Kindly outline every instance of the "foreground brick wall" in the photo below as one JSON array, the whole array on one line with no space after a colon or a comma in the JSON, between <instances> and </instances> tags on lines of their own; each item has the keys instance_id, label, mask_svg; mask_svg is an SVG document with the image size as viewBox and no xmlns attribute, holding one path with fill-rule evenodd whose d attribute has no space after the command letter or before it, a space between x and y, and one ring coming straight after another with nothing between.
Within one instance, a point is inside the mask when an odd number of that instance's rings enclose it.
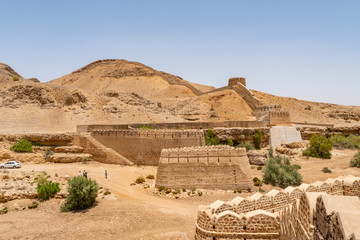
<instances>
[{"instance_id":1,"label":"foreground brick wall","mask_svg":"<svg viewBox=\"0 0 360 240\"><path fill-rule=\"evenodd\" d=\"M250 167L245 148L235 148L227 146L206 146L204 147L194 147L186 148L164 149L162 150L157 173L156 182L156 187L162 186L168 188L193 188L228 189L234 190L239 188L244 189L252 188L252 179L250 173Z\"/></svg>"},{"instance_id":2,"label":"foreground brick wall","mask_svg":"<svg viewBox=\"0 0 360 240\"><path fill-rule=\"evenodd\" d=\"M289 187L282 191L272 190L266 194L256 193L252 196L246 198L238 197L228 202L224 202L219 200L208 206L203 206L199 207L195 239L201 240L210 239L239 239L243 238L250 239L282 239L286 240L325 239L358 239L357 224L353 225L349 219L356 218L360 225L360 201L358 200L360 196L360 178L352 176L346 176L333 179L329 179L323 182L318 181L312 184L303 184L297 188ZM217 220L222 215L228 215L228 221L232 224L238 225L242 223L246 230L240 231L238 227L231 227L232 232L225 233L216 230L221 228L216 226ZM272 223L267 220L261 220L257 221L256 228L257 235L248 231L253 228L248 226L250 215L256 215L256 211L260 211L267 216L272 216L276 223ZM338 204L334 207L335 203L329 205L329 201L318 200L320 197L337 198L332 201ZM234 221L234 216L238 216L242 221ZM323 207L317 207L318 206L328 205L326 212ZM346 198L352 198L349 203L345 203ZM341 195L350 195L353 197L343 196ZM357 203L358 208L354 207Z\"/></svg>"},{"instance_id":3,"label":"foreground brick wall","mask_svg":"<svg viewBox=\"0 0 360 240\"><path fill-rule=\"evenodd\" d=\"M139 130L141 129L124 130L118 129L120 130L102 130L100 131L94 130L91 135L98 141L107 147L111 148L119 153L134 163L140 165L158 165L161 150L165 148L172 148L181 146L186 147L197 146L201 146L205 145L203 132L198 130Z\"/></svg>"}]
</instances>

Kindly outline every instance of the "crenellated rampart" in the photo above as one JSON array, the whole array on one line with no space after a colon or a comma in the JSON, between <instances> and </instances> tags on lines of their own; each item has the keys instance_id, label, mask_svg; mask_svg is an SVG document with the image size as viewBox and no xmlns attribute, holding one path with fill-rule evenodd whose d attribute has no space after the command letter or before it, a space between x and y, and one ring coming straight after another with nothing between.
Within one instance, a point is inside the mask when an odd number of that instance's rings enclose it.
<instances>
[{"instance_id":1,"label":"crenellated rampart","mask_svg":"<svg viewBox=\"0 0 360 240\"><path fill-rule=\"evenodd\" d=\"M237 237L251 239L293 239L297 240L308 239L313 239L315 233L313 213L315 208L316 200L320 195L340 196L355 196L360 197L360 178L352 176L344 176L333 179L329 179L325 181L320 181L310 184L303 184L298 187L289 187L284 190L280 191L274 189L265 194L257 193L247 198L243 198L239 196L228 202L224 202L219 200L208 206L199 208L195 239L200 240L204 240L221 237L221 239L233 239ZM227 228L235 231L225 235L221 232L217 231L216 220L219 215L224 215L241 216L240 218L244 220L244 216L260 210L275 216L280 227L270 236L262 238L260 236L267 236L268 232L266 222L259 222L257 226L259 230L258 233L265 234L257 237L248 238L253 235L249 234L244 230L238 231L239 228ZM234 222L229 224L242 225L247 231L246 220L241 223ZM330 224L334 224L333 220Z\"/></svg>"},{"instance_id":2,"label":"crenellated rampart","mask_svg":"<svg viewBox=\"0 0 360 240\"><path fill-rule=\"evenodd\" d=\"M203 131L197 130L181 130L159 129L153 129L149 130L141 129L125 129L103 130L98 130L94 129L91 133L92 137L104 145L114 150L136 164L141 165L158 165L161 150L165 148L172 148L180 146L188 147L193 146L201 146L205 145Z\"/></svg>"},{"instance_id":3,"label":"crenellated rampart","mask_svg":"<svg viewBox=\"0 0 360 240\"><path fill-rule=\"evenodd\" d=\"M289 126L293 123L291 123L290 113L287 111L270 111L269 114L269 126Z\"/></svg>"},{"instance_id":4,"label":"crenellated rampart","mask_svg":"<svg viewBox=\"0 0 360 240\"><path fill-rule=\"evenodd\" d=\"M185 188L230 189L247 189L252 187L249 161L247 157L246 150L242 148L235 148L224 145L218 146L190 147L168 149L163 149L160 157L156 180L156 187L175 188Z\"/></svg>"}]
</instances>

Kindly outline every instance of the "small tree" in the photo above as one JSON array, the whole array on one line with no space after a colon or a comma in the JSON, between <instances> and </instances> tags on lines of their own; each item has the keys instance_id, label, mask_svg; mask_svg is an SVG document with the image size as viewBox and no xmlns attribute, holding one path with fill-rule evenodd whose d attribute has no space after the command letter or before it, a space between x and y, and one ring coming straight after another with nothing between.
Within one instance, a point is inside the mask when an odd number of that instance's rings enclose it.
<instances>
[{"instance_id":1,"label":"small tree","mask_svg":"<svg viewBox=\"0 0 360 240\"><path fill-rule=\"evenodd\" d=\"M82 210L90 207L94 205L96 198L98 194L98 187L97 182L83 177L77 176L68 180L69 185L68 190L69 193L66 199L66 202L61 206L61 210L66 212L71 211Z\"/></svg>"},{"instance_id":2,"label":"small tree","mask_svg":"<svg viewBox=\"0 0 360 240\"><path fill-rule=\"evenodd\" d=\"M19 77L15 75L14 77L13 75L13 81L19 81L20 78Z\"/></svg>"},{"instance_id":3,"label":"small tree","mask_svg":"<svg viewBox=\"0 0 360 240\"><path fill-rule=\"evenodd\" d=\"M236 148L246 148L246 151L253 150L255 149L253 145L251 143L247 142L243 143L241 143L236 146Z\"/></svg>"},{"instance_id":4,"label":"small tree","mask_svg":"<svg viewBox=\"0 0 360 240\"><path fill-rule=\"evenodd\" d=\"M266 163L265 167L263 170L263 182L274 186L278 186L282 188L285 188L291 185L295 185L296 186L300 185L302 181L302 177L298 171L301 167L296 164L290 164L290 160L286 157L282 158L278 156L274 158L270 158Z\"/></svg>"},{"instance_id":5,"label":"small tree","mask_svg":"<svg viewBox=\"0 0 360 240\"><path fill-rule=\"evenodd\" d=\"M26 139L21 139L15 143L11 148L12 151L19 152L32 152L32 142L31 142Z\"/></svg>"},{"instance_id":6,"label":"small tree","mask_svg":"<svg viewBox=\"0 0 360 240\"><path fill-rule=\"evenodd\" d=\"M208 129L206 134L205 137L205 141L206 145L219 145L220 141L220 140L216 135L215 131L212 129Z\"/></svg>"},{"instance_id":7,"label":"small tree","mask_svg":"<svg viewBox=\"0 0 360 240\"><path fill-rule=\"evenodd\" d=\"M232 146L234 146L234 143L232 139L231 138L227 138L227 145Z\"/></svg>"},{"instance_id":8,"label":"small tree","mask_svg":"<svg viewBox=\"0 0 360 240\"><path fill-rule=\"evenodd\" d=\"M360 168L360 151L358 151L354 156L350 162L350 166L353 167L355 167Z\"/></svg>"},{"instance_id":9,"label":"small tree","mask_svg":"<svg viewBox=\"0 0 360 240\"><path fill-rule=\"evenodd\" d=\"M257 129L255 132L253 138L254 136L254 144L256 149L261 149L262 133L260 129Z\"/></svg>"},{"instance_id":10,"label":"small tree","mask_svg":"<svg viewBox=\"0 0 360 240\"><path fill-rule=\"evenodd\" d=\"M48 180L48 178L50 178L45 171L44 171L37 175L37 176L32 184L36 183L37 185L36 189L39 195L39 199L40 198L44 200L47 200L53 197L54 197L55 194L60 191L59 184L60 183L55 183L51 181Z\"/></svg>"},{"instance_id":11,"label":"small tree","mask_svg":"<svg viewBox=\"0 0 360 240\"><path fill-rule=\"evenodd\" d=\"M310 142L307 148L303 151L303 155L306 156L312 156L310 157L329 159L331 158L332 143L331 139L326 138L326 137L315 134L313 134L310 140Z\"/></svg>"}]
</instances>

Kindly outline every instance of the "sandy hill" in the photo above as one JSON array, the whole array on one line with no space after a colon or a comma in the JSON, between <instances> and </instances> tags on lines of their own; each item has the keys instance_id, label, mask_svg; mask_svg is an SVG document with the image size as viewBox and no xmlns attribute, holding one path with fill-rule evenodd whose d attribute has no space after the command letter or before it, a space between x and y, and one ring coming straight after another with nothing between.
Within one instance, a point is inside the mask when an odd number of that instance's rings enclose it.
<instances>
[{"instance_id":1,"label":"sandy hill","mask_svg":"<svg viewBox=\"0 0 360 240\"><path fill-rule=\"evenodd\" d=\"M105 93L111 91L115 91L121 93L134 93L146 98L150 98L154 100L166 98L176 98L191 97L202 94L202 92L190 84L179 77L163 72L155 70L140 63L123 60L109 59L111 60L100 60L89 64L67 75L49 82L49 84L74 88L79 88L98 93Z\"/></svg>"},{"instance_id":2,"label":"sandy hill","mask_svg":"<svg viewBox=\"0 0 360 240\"><path fill-rule=\"evenodd\" d=\"M202 121L251 120L256 120L252 110L247 101L232 88L222 88L215 91L213 87L190 83L177 76L155 70L140 63L123 60L99 60L69 74L47 83L41 83L31 79L24 79L6 64L0 64L0 115L1 121L0 132L58 132L75 131L77 124L110 124L160 122ZM278 97L264 93L253 91L256 97L264 104L281 104L283 109L290 111L292 120L300 122L331 123L338 125L358 125L360 118L360 107L351 107L329 104L304 101L291 98ZM20 76L19 81L13 81L13 75Z\"/></svg>"}]
</instances>

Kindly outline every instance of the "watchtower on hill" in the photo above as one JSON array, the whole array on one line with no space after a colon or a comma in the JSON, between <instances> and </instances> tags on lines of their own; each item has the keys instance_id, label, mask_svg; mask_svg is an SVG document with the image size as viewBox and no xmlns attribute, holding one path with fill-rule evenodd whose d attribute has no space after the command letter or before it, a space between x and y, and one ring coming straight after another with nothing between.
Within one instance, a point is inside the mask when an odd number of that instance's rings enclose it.
<instances>
[{"instance_id":1,"label":"watchtower on hill","mask_svg":"<svg viewBox=\"0 0 360 240\"><path fill-rule=\"evenodd\" d=\"M245 78L241 77L237 77L235 78L230 78L228 81L228 85L229 87L237 85L237 83L241 83L245 88L246 86L246 82Z\"/></svg>"}]
</instances>

